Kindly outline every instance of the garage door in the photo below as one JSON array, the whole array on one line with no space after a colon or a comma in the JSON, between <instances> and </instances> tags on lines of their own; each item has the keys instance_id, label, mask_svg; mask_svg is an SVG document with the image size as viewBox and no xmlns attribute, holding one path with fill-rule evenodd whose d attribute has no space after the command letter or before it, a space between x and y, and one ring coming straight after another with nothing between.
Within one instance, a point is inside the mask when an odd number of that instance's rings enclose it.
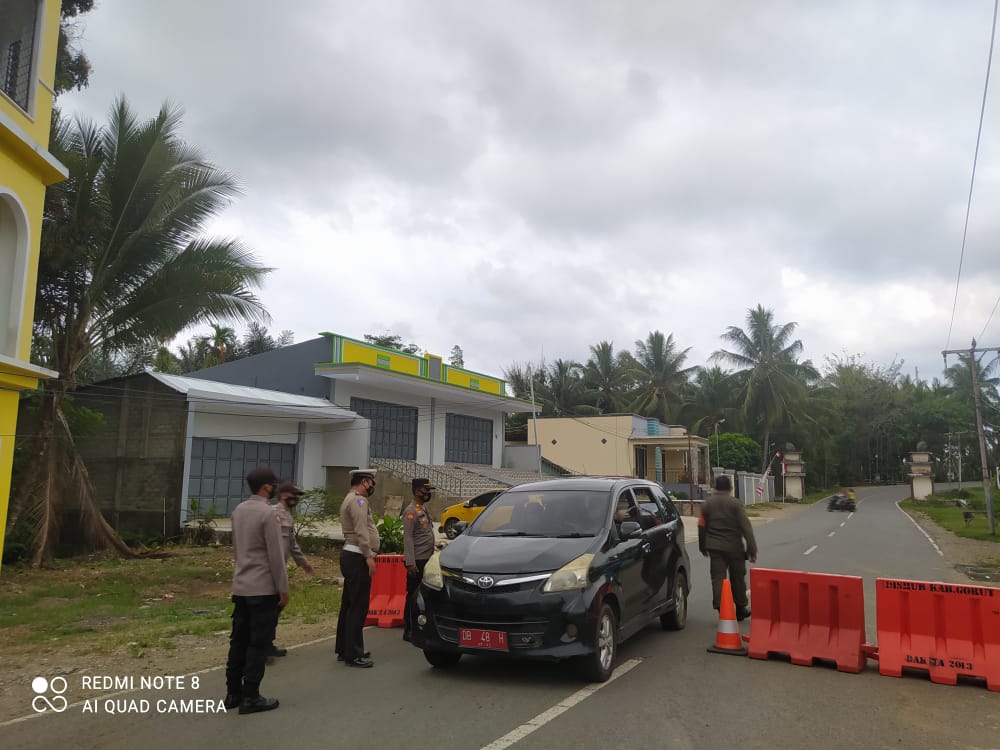
<instances>
[{"instance_id":1,"label":"garage door","mask_svg":"<svg viewBox=\"0 0 1000 750\"><path fill-rule=\"evenodd\" d=\"M294 481L296 446L292 444L282 444L202 438L193 438L189 475L188 497L198 499L204 509L213 505L218 513L229 515L236 506L251 494L245 480L247 472L258 466L269 466L281 480Z\"/></svg>"},{"instance_id":2,"label":"garage door","mask_svg":"<svg viewBox=\"0 0 1000 750\"><path fill-rule=\"evenodd\" d=\"M370 457L416 460L417 450L417 426L418 408L359 398L351 397L351 410L371 421L369 449Z\"/></svg>"},{"instance_id":3,"label":"garage door","mask_svg":"<svg viewBox=\"0 0 1000 750\"><path fill-rule=\"evenodd\" d=\"M445 461L449 463L464 463L492 465L493 435L493 421L459 414L446 414L446 432Z\"/></svg>"}]
</instances>

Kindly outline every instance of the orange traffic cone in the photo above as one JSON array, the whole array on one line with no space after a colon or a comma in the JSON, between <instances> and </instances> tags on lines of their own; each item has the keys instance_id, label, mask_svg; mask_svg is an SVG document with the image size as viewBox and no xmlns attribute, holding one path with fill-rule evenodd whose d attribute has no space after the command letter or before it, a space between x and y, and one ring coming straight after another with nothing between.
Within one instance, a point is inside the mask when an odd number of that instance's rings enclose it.
<instances>
[{"instance_id":1,"label":"orange traffic cone","mask_svg":"<svg viewBox=\"0 0 1000 750\"><path fill-rule=\"evenodd\" d=\"M734 655L747 655L747 650L743 647L736 616L735 605L732 594L730 581L726 578L722 583L722 589L720 602L719 619L715 644L707 649L709 652Z\"/></svg>"}]
</instances>

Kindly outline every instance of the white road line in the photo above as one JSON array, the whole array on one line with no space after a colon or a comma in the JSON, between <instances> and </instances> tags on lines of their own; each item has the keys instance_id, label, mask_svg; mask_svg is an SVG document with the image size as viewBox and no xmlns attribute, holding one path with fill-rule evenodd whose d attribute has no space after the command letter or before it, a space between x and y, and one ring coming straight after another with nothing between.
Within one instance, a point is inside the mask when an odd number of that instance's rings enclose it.
<instances>
[{"instance_id":1,"label":"white road line","mask_svg":"<svg viewBox=\"0 0 1000 750\"><path fill-rule=\"evenodd\" d=\"M598 690L608 685L641 663L641 659L632 659L625 662L615 669L608 681L591 685L576 692L554 706L482 748L482 750L504 750L542 727L563 713L592 695Z\"/></svg>"},{"instance_id":2,"label":"white road line","mask_svg":"<svg viewBox=\"0 0 1000 750\"><path fill-rule=\"evenodd\" d=\"M846 520L844 523L843 521L840 525L841 528L845 526L846 524Z\"/></svg>"},{"instance_id":3,"label":"white road line","mask_svg":"<svg viewBox=\"0 0 1000 750\"><path fill-rule=\"evenodd\" d=\"M848 516L848 520L853 517L853 516L855 512L851 511Z\"/></svg>"},{"instance_id":4,"label":"white road line","mask_svg":"<svg viewBox=\"0 0 1000 750\"><path fill-rule=\"evenodd\" d=\"M943 557L943 552L936 543L924 529L907 513L899 505L900 501L896 501L895 505L900 512L916 526L916 527L927 539L938 554Z\"/></svg>"},{"instance_id":5,"label":"white road line","mask_svg":"<svg viewBox=\"0 0 1000 750\"><path fill-rule=\"evenodd\" d=\"M814 545L804 552L804 555L809 555L818 548L818 545Z\"/></svg>"},{"instance_id":6,"label":"white road line","mask_svg":"<svg viewBox=\"0 0 1000 750\"><path fill-rule=\"evenodd\" d=\"M836 532L837 531L831 531L828 535L828 537L832 537L835 536Z\"/></svg>"}]
</instances>

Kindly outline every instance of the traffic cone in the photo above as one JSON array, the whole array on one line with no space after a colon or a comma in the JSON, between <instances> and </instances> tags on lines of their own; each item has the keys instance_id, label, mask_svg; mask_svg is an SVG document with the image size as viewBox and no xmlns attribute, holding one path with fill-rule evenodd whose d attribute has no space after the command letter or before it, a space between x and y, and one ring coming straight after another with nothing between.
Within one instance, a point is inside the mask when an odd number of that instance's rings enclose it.
<instances>
[{"instance_id":1,"label":"traffic cone","mask_svg":"<svg viewBox=\"0 0 1000 750\"><path fill-rule=\"evenodd\" d=\"M747 655L747 650L743 647L735 610L735 604L733 599L730 581L726 578L722 583L722 589L720 602L719 619L715 644L707 649L708 652L735 655Z\"/></svg>"}]
</instances>

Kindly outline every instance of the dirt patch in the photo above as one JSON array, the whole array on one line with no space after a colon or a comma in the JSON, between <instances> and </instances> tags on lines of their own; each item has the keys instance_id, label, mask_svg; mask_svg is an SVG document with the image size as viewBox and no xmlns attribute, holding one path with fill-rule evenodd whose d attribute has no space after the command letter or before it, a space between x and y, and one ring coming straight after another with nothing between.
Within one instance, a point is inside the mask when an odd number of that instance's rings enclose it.
<instances>
[{"instance_id":1,"label":"dirt patch","mask_svg":"<svg viewBox=\"0 0 1000 750\"><path fill-rule=\"evenodd\" d=\"M945 559L972 584L1000 587L1000 542L991 542L960 537L940 526L926 515L918 511L908 513L920 527L925 530L941 550Z\"/></svg>"}]
</instances>

